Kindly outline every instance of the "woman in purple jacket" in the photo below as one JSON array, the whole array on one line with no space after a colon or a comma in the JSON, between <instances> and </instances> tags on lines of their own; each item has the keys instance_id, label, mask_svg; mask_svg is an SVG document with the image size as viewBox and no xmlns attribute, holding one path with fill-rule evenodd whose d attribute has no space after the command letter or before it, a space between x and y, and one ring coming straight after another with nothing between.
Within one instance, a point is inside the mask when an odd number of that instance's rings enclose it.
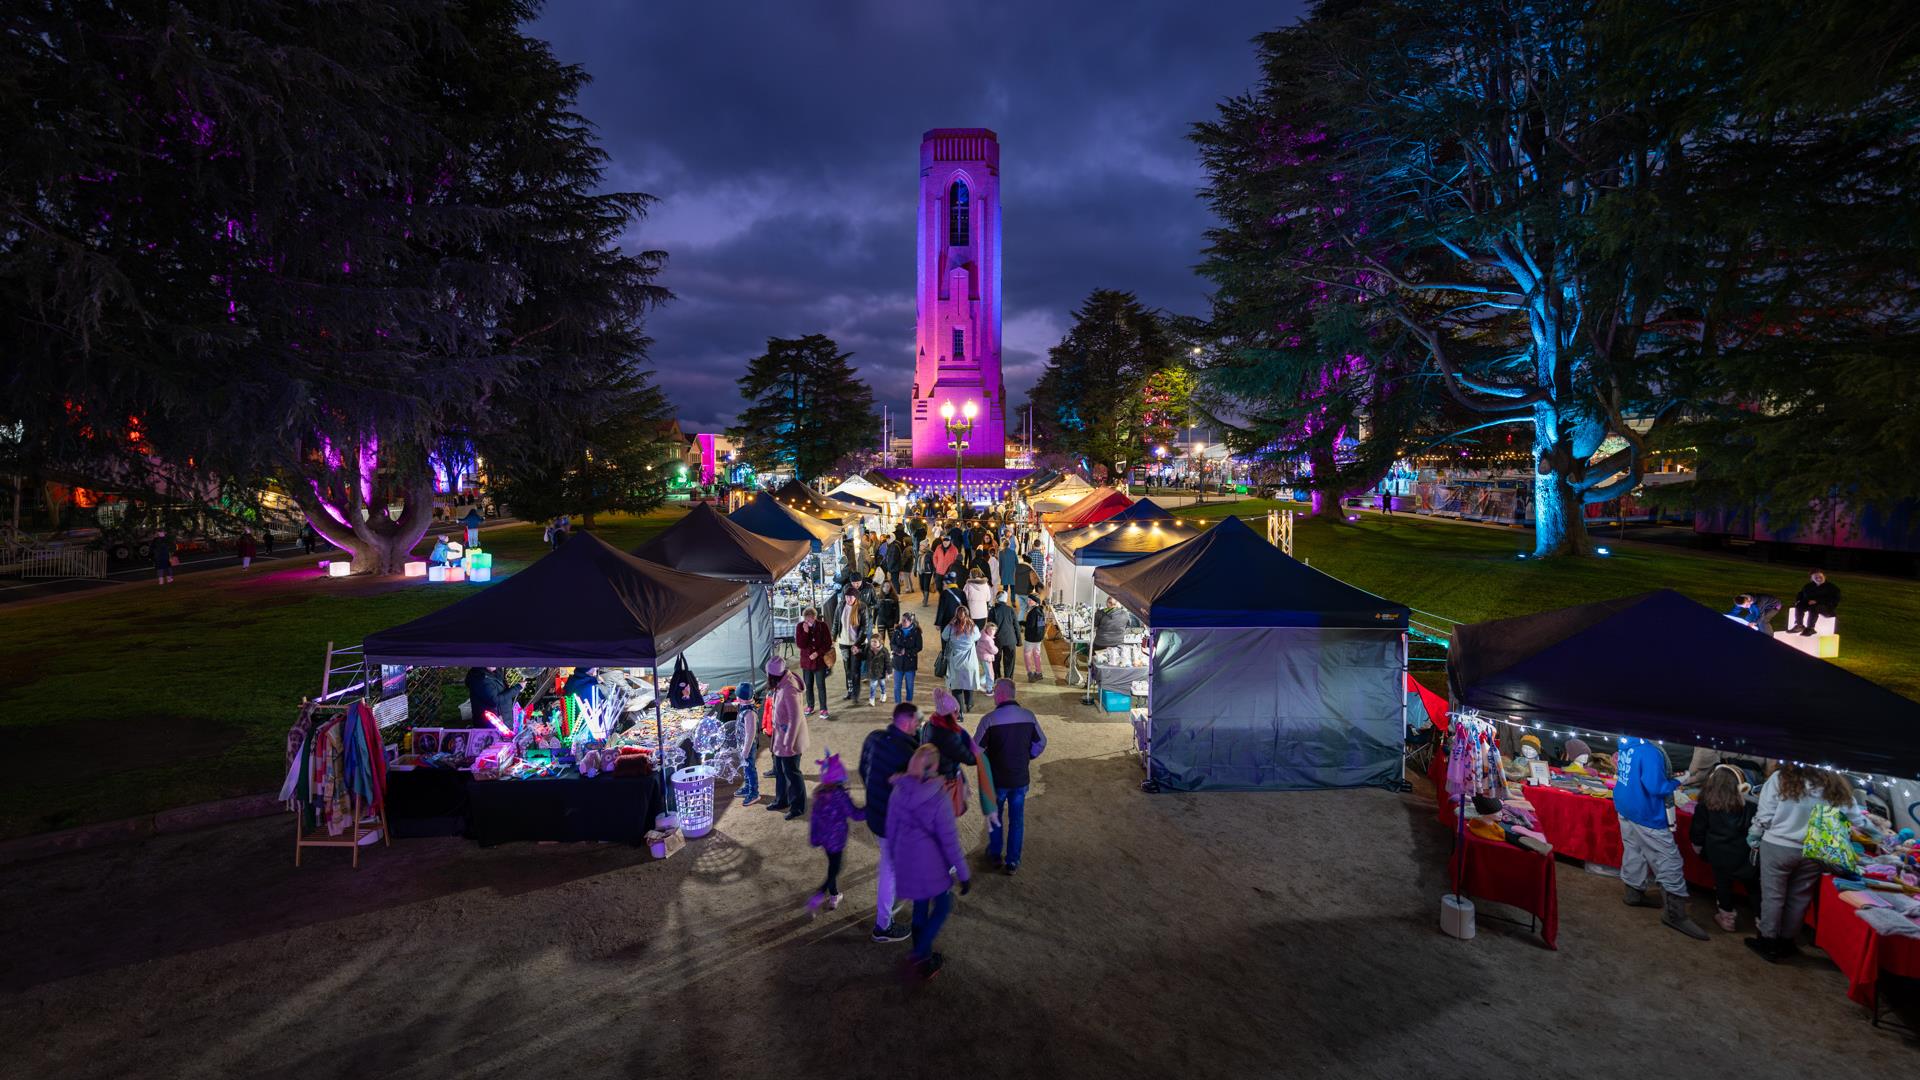
<instances>
[{"instance_id":1,"label":"woman in purple jacket","mask_svg":"<svg viewBox=\"0 0 1920 1080\"><path fill-rule=\"evenodd\" d=\"M962 896L970 891L969 872L958 839L951 804L938 773L939 752L932 744L924 744L915 751L905 771L894 778L886 816L886 838L899 896L913 901L911 961L919 978L930 979L943 967L943 957L931 947L953 905L951 873L958 872Z\"/></svg>"}]
</instances>

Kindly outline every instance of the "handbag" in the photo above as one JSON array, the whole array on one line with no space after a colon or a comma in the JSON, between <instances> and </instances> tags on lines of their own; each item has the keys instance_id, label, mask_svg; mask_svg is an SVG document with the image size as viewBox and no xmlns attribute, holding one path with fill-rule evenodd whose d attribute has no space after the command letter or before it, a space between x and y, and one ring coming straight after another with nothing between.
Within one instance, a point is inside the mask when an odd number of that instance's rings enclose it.
<instances>
[{"instance_id":1,"label":"handbag","mask_svg":"<svg viewBox=\"0 0 1920 1080\"><path fill-rule=\"evenodd\" d=\"M669 703L673 708L684 709L694 708L703 704L698 681L683 656L677 658L675 670L670 680L668 697Z\"/></svg>"},{"instance_id":2,"label":"handbag","mask_svg":"<svg viewBox=\"0 0 1920 1080\"><path fill-rule=\"evenodd\" d=\"M935 679L945 679L948 669L947 650L943 647L937 654L933 666L932 674Z\"/></svg>"},{"instance_id":3,"label":"handbag","mask_svg":"<svg viewBox=\"0 0 1920 1080\"><path fill-rule=\"evenodd\" d=\"M963 772L943 781L945 791L951 802L954 816L957 819L964 816L967 810L968 790Z\"/></svg>"},{"instance_id":4,"label":"handbag","mask_svg":"<svg viewBox=\"0 0 1920 1080\"><path fill-rule=\"evenodd\" d=\"M1850 841L1850 828L1841 813L1829 803L1823 801L1813 810L1806 829L1803 842L1803 856L1828 866L1836 873L1846 877L1856 877L1858 873L1858 855Z\"/></svg>"}]
</instances>

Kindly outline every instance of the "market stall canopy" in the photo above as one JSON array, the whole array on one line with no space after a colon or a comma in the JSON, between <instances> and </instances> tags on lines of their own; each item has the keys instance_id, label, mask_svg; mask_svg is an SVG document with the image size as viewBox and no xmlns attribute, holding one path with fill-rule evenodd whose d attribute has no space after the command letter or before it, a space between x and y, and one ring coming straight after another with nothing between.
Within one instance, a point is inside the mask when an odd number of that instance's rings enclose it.
<instances>
[{"instance_id":1,"label":"market stall canopy","mask_svg":"<svg viewBox=\"0 0 1920 1080\"><path fill-rule=\"evenodd\" d=\"M900 500L900 494L894 490L869 481L864 476L856 475L845 480L827 494L831 498L883 507Z\"/></svg>"},{"instance_id":2,"label":"market stall canopy","mask_svg":"<svg viewBox=\"0 0 1920 1080\"><path fill-rule=\"evenodd\" d=\"M1132 501L1128 496L1113 488L1099 488L1089 493L1079 501L1065 510L1056 513L1044 515L1044 521L1048 528L1057 532L1065 529L1079 527L1103 521L1128 507Z\"/></svg>"},{"instance_id":3,"label":"market stall canopy","mask_svg":"<svg viewBox=\"0 0 1920 1080\"><path fill-rule=\"evenodd\" d=\"M636 557L684 572L737 581L770 582L780 579L807 557L812 545L806 540L776 539L761 535L721 515L709 503L696 504L685 517L632 552Z\"/></svg>"},{"instance_id":4,"label":"market stall canopy","mask_svg":"<svg viewBox=\"0 0 1920 1080\"><path fill-rule=\"evenodd\" d=\"M1169 548L1202 535L1204 530L1198 526L1180 522L1149 500L1143 499L1102 522L1061 533L1055 539L1056 551L1076 565L1105 565L1125 562Z\"/></svg>"},{"instance_id":5,"label":"market stall canopy","mask_svg":"<svg viewBox=\"0 0 1920 1080\"><path fill-rule=\"evenodd\" d=\"M532 565L475 594L421 618L368 636L362 644L368 663L452 667L491 666L653 666L673 656L735 614L747 600L748 586L670 569L621 552L590 533L580 533Z\"/></svg>"},{"instance_id":6,"label":"market stall canopy","mask_svg":"<svg viewBox=\"0 0 1920 1080\"><path fill-rule=\"evenodd\" d=\"M845 503L824 499L806 485L797 480L792 480L773 492L773 497L788 507L832 523L839 524L850 518L869 513Z\"/></svg>"},{"instance_id":7,"label":"market stall canopy","mask_svg":"<svg viewBox=\"0 0 1920 1080\"><path fill-rule=\"evenodd\" d=\"M1334 578L1291 558L1237 518L1229 516L1195 539L1118 566L1102 567L1094 572L1094 583L1152 628L1296 627L1405 629L1411 610Z\"/></svg>"},{"instance_id":8,"label":"market stall canopy","mask_svg":"<svg viewBox=\"0 0 1920 1080\"><path fill-rule=\"evenodd\" d=\"M846 504L863 513L870 514L876 514L884 511L881 505L843 490L838 490L830 495L834 502Z\"/></svg>"},{"instance_id":9,"label":"market stall canopy","mask_svg":"<svg viewBox=\"0 0 1920 1080\"><path fill-rule=\"evenodd\" d=\"M777 540L804 540L816 551L824 544L833 542L842 531L839 526L791 509L783 505L766 492L756 492L749 500L728 516L731 521L758 535Z\"/></svg>"},{"instance_id":10,"label":"market stall canopy","mask_svg":"<svg viewBox=\"0 0 1920 1080\"><path fill-rule=\"evenodd\" d=\"M1670 589L1457 628L1452 639L1448 665L1449 687L1455 704L1550 727L1573 727L1906 777L1920 777L1920 704L1823 660L1800 653ZM1643 664L1642 677L1634 678L1634 664Z\"/></svg>"}]
</instances>

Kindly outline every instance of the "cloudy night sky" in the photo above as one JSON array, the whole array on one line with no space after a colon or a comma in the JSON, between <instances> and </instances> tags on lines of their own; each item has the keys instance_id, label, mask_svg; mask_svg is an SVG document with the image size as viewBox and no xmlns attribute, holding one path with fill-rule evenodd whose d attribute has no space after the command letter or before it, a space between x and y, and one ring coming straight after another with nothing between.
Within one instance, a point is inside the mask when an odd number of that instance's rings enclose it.
<instances>
[{"instance_id":1,"label":"cloudy night sky","mask_svg":"<svg viewBox=\"0 0 1920 1080\"><path fill-rule=\"evenodd\" d=\"M651 320L654 366L690 431L729 423L740 403L735 380L769 337L825 332L849 351L881 404L903 405L912 381L915 206L920 136L928 128L977 126L995 129L1002 147L1005 376L1015 402L1022 400L1080 300L1094 287L1124 288L1171 312L1203 313L1204 285L1193 273L1209 218L1196 193L1202 177L1186 131L1225 97L1248 89L1256 77L1251 37L1295 18L1299 3L1220 0L1203 4L1044 0L934 4L903 0L768 4L757 0L553 0L532 30L594 77L580 104L612 156L609 187L652 193L661 203L631 234L631 244L669 253L664 282L678 297Z\"/></svg>"}]
</instances>

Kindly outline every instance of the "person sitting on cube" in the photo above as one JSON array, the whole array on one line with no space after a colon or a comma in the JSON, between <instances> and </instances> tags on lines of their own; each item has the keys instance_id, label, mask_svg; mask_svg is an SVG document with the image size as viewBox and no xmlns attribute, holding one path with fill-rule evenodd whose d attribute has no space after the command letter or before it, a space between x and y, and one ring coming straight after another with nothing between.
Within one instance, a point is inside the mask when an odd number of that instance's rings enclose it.
<instances>
[{"instance_id":1,"label":"person sitting on cube","mask_svg":"<svg viewBox=\"0 0 1920 1080\"><path fill-rule=\"evenodd\" d=\"M1811 572L1808 583L1799 590L1792 611L1788 632L1809 636L1816 635L1816 621L1818 617L1835 618L1840 597L1840 591L1837 586L1829 582L1822 570L1816 569Z\"/></svg>"}]
</instances>

